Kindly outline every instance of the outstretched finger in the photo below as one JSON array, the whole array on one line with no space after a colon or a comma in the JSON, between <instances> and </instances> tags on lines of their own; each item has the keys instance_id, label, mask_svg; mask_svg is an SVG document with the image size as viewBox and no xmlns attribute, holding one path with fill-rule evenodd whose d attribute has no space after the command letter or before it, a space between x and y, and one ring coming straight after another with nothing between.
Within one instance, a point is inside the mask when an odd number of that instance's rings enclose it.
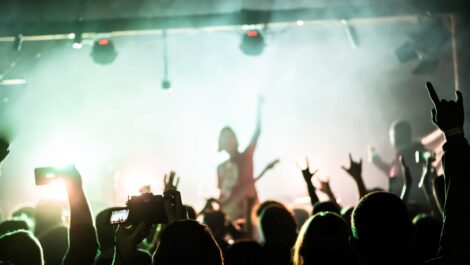
<instances>
[{"instance_id":1,"label":"outstretched finger","mask_svg":"<svg viewBox=\"0 0 470 265\"><path fill-rule=\"evenodd\" d=\"M308 157L306 157L306 169L307 169L311 168L309 166L309 163L310 165Z\"/></svg>"},{"instance_id":2,"label":"outstretched finger","mask_svg":"<svg viewBox=\"0 0 470 265\"><path fill-rule=\"evenodd\" d=\"M175 189L177 189L179 184L180 178L178 177L176 177L176 183L174 185Z\"/></svg>"},{"instance_id":3,"label":"outstretched finger","mask_svg":"<svg viewBox=\"0 0 470 265\"><path fill-rule=\"evenodd\" d=\"M439 105L440 100L433 86L430 82L426 82L426 87L428 91L430 97L435 107Z\"/></svg>"},{"instance_id":4,"label":"outstretched finger","mask_svg":"<svg viewBox=\"0 0 470 265\"><path fill-rule=\"evenodd\" d=\"M349 153L349 159L351 163L353 160L352 155L353 154Z\"/></svg>"},{"instance_id":5,"label":"outstretched finger","mask_svg":"<svg viewBox=\"0 0 470 265\"><path fill-rule=\"evenodd\" d=\"M171 185L173 185L176 174L174 171L172 171L170 172L169 183Z\"/></svg>"},{"instance_id":6,"label":"outstretched finger","mask_svg":"<svg viewBox=\"0 0 470 265\"><path fill-rule=\"evenodd\" d=\"M349 172L349 169L347 167L343 166L340 167L344 170L344 171Z\"/></svg>"}]
</instances>

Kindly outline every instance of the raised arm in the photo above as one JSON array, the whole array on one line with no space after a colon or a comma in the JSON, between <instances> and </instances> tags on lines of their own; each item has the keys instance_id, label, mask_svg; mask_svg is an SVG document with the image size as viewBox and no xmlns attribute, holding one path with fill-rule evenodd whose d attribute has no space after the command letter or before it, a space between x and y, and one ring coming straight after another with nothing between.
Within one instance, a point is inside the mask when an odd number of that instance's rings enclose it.
<instances>
[{"instance_id":1,"label":"raised arm","mask_svg":"<svg viewBox=\"0 0 470 265\"><path fill-rule=\"evenodd\" d=\"M309 161L307 157L306 160L306 168L302 169L301 170L303 177L306 183L309 195L311 202L312 208L319 200L319 199L315 191L315 188L312 182L312 179L314 175L319 171L317 170L316 170L312 173L309 166Z\"/></svg>"},{"instance_id":2,"label":"raised arm","mask_svg":"<svg viewBox=\"0 0 470 265\"><path fill-rule=\"evenodd\" d=\"M141 222L139 224L130 226L122 224L119 226L116 232L116 248L113 265L131 265L135 264L138 244L151 233L152 225ZM167 224L180 220L187 220L186 210L183 205L180 193L174 189L169 189L164 193L163 208L168 221Z\"/></svg>"},{"instance_id":3,"label":"raised arm","mask_svg":"<svg viewBox=\"0 0 470 265\"><path fill-rule=\"evenodd\" d=\"M332 190L330 184L330 177L326 177L328 178L324 179L325 180L317 179L318 181L318 185L316 188L317 190L322 192L328 196L329 201L335 202L336 204L337 200L337 199Z\"/></svg>"},{"instance_id":4,"label":"raised arm","mask_svg":"<svg viewBox=\"0 0 470 265\"><path fill-rule=\"evenodd\" d=\"M264 103L264 98L260 96L258 98L257 106L256 121L255 130L252 136L250 143L246 149L246 151L253 152L254 152L255 148L256 148L257 142L261 132L262 112L262 107Z\"/></svg>"},{"instance_id":5,"label":"raised arm","mask_svg":"<svg viewBox=\"0 0 470 265\"><path fill-rule=\"evenodd\" d=\"M446 193L444 176L442 175L435 178L432 184L433 195L437 204L442 216L444 213L444 208Z\"/></svg>"},{"instance_id":6,"label":"raised arm","mask_svg":"<svg viewBox=\"0 0 470 265\"><path fill-rule=\"evenodd\" d=\"M442 209L434 191L433 186L434 182L436 181L437 177L436 171L432 164L435 160L435 156L431 156L433 157L427 159L425 164L423 166L423 171L422 175L421 180L418 186L424 193L426 198L429 202L432 208L433 214L436 218L441 219L443 214Z\"/></svg>"},{"instance_id":7,"label":"raised arm","mask_svg":"<svg viewBox=\"0 0 470 265\"><path fill-rule=\"evenodd\" d=\"M367 194L367 190L362 175L362 160L361 158L358 162L353 160L352 156L353 155L349 154L349 158L350 164L349 168L345 167L346 166L341 166L341 168L351 176L356 183L358 189L359 199L366 195Z\"/></svg>"},{"instance_id":8,"label":"raised arm","mask_svg":"<svg viewBox=\"0 0 470 265\"><path fill-rule=\"evenodd\" d=\"M448 264L470 264L470 243L467 238L470 238L470 205L468 202L468 190L470 187L470 147L464 136L463 126L464 124L464 111L462 95L460 91L456 91L457 101L440 100L431 83L427 82L426 86L434 106L432 113L432 119L435 125L445 134L446 140L444 147L444 155L443 159L445 183L446 183L446 198L444 208L444 222L440 244L439 255L446 260Z\"/></svg>"},{"instance_id":9,"label":"raised arm","mask_svg":"<svg viewBox=\"0 0 470 265\"><path fill-rule=\"evenodd\" d=\"M75 167L69 167L63 173L63 178L67 188L68 198L70 210L69 246L69 248L63 262L64 265L93 265L98 251L98 246L96 234L96 230L93 224L93 217L84 191L82 185L81 176Z\"/></svg>"}]
</instances>

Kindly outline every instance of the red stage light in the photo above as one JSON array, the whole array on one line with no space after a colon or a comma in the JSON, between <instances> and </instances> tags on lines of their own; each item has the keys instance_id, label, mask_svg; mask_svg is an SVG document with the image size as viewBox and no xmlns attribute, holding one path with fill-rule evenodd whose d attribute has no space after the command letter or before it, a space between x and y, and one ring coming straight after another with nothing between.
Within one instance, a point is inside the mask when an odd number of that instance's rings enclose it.
<instances>
[{"instance_id":1,"label":"red stage light","mask_svg":"<svg viewBox=\"0 0 470 265\"><path fill-rule=\"evenodd\" d=\"M111 42L107 39L100 39L98 42L99 45L104 46L109 44Z\"/></svg>"},{"instance_id":2,"label":"red stage light","mask_svg":"<svg viewBox=\"0 0 470 265\"><path fill-rule=\"evenodd\" d=\"M117 52L111 39L102 38L104 39L99 39L95 41L93 46L92 49L91 56L96 63L106 65L104 64L109 64L113 62L117 56Z\"/></svg>"},{"instance_id":3,"label":"red stage light","mask_svg":"<svg viewBox=\"0 0 470 265\"><path fill-rule=\"evenodd\" d=\"M249 31L247 31L246 34L248 37L257 37L259 33L257 32L259 31L253 30Z\"/></svg>"},{"instance_id":4,"label":"red stage light","mask_svg":"<svg viewBox=\"0 0 470 265\"><path fill-rule=\"evenodd\" d=\"M263 50L265 45L263 35L260 31L256 30L249 30L244 32L242 36L242 40L240 44L240 48L244 54L252 56L255 56L261 54Z\"/></svg>"}]
</instances>

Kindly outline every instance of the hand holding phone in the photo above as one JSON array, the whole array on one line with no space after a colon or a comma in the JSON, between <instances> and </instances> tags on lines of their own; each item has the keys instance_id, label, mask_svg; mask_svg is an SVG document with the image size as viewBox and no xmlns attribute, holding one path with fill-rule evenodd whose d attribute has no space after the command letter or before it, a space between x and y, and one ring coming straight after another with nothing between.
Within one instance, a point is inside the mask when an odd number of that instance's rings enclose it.
<instances>
[{"instance_id":1,"label":"hand holding phone","mask_svg":"<svg viewBox=\"0 0 470 265\"><path fill-rule=\"evenodd\" d=\"M63 167L40 167L34 169L35 175L35 179L36 185L47 185L57 180L63 180L67 183L81 184L81 177L74 165Z\"/></svg>"}]
</instances>

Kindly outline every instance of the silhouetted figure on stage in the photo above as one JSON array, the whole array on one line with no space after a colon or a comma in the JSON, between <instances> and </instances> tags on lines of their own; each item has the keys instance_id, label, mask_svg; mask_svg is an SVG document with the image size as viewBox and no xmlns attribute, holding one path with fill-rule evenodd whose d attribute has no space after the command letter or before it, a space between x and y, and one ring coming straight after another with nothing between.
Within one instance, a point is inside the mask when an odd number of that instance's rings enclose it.
<instances>
[{"instance_id":1,"label":"silhouetted figure on stage","mask_svg":"<svg viewBox=\"0 0 470 265\"><path fill-rule=\"evenodd\" d=\"M220 191L220 195L219 199L222 210L226 213L228 220L234 220L243 217L245 213L247 200L252 198L256 203L258 199L255 183L253 157L254 153L261 129L261 111L262 99L258 99L257 121L255 131L249 144L243 152L239 152L238 147L238 140L233 130L229 127L225 127L221 130L219 138L219 151L224 151L228 153L229 159L220 164L217 169L218 179L218 187Z\"/></svg>"},{"instance_id":2,"label":"silhouetted figure on stage","mask_svg":"<svg viewBox=\"0 0 470 265\"><path fill-rule=\"evenodd\" d=\"M396 122L391 126L390 133L390 142L396 153L394 160L390 163L385 163L374 148L370 148L369 155L372 163L385 173L389 178L389 191L399 196L400 196L404 181L403 174L399 157L402 155L409 169L412 177L412 182L408 204L423 209L429 209L429 204L423 192L418 186L423 169L423 162L417 163L415 157L417 151L421 154L426 151L423 145L419 142L413 140L412 129L409 122L401 120Z\"/></svg>"}]
</instances>

